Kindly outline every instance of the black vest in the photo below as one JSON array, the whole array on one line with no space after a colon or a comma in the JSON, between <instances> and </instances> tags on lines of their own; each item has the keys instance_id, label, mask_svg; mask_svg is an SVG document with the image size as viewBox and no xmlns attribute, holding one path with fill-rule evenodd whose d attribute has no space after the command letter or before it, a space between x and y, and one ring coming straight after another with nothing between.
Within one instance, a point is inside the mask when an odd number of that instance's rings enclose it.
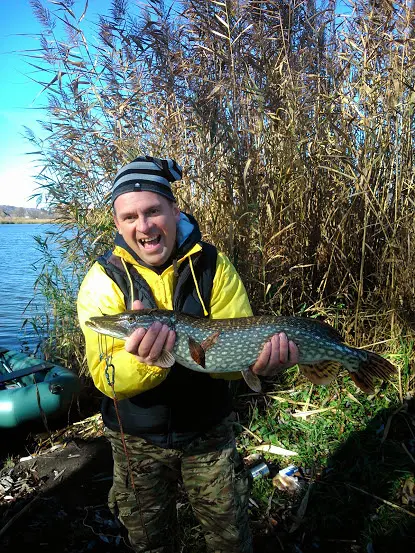
<instances>
[{"instance_id":1,"label":"black vest","mask_svg":"<svg viewBox=\"0 0 415 553\"><path fill-rule=\"evenodd\" d=\"M118 405L123 431L129 434L143 437L164 447L170 447L172 434L187 435L192 436L196 433L202 433L221 421L231 410L231 405L228 382L220 379L214 379L209 375L190 370L176 363L165 380L154 388L128 399L119 401ZM105 269L107 275L116 283L124 294L126 306L131 307L131 300L139 299L149 309L157 306L152 292L147 283L131 264L126 264L133 283L133 298L131 298L130 284L120 259L110 251L97 260ZM197 316L203 316L203 309L198 296L187 258L179 267L174 289L173 304L174 310ZM193 267L201 296L207 309L209 308L214 276L216 271L217 250L212 245L202 242L202 251L192 256ZM119 431L119 425L112 398L104 397L102 404L102 413L104 424L111 429Z\"/></svg>"}]
</instances>

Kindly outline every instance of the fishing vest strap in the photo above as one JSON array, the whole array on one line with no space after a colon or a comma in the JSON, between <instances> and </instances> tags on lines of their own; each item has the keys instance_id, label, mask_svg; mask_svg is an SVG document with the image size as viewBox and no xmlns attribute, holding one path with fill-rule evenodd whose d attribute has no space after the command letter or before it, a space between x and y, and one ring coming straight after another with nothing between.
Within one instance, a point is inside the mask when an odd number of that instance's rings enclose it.
<instances>
[{"instance_id":1,"label":"fishing vest strap","mask_svg":"<svg viewBox=\"0 0 415 553\"><path fill-rule=\"evenodd\" d=\"M128 271L133 283L133 298L131 298L131 288L121 259L110 251L99 258L98 261L103 267L108 277L112 279L118 286L121 290L124 296L126 308L129 309L133 301L138 299L142 302L145 308L156 308L157 306L151 289L145 279L137 271L132 264L125 262Z\"/></svg>"},{"instance_id":2,"label":"fishing vest strap","mask_svg":"<svg viewBox=\"0 0 415 553\"><path fill-rule=\"evenodd\" d=\"M192 256L193 267L200 294L207 311L207 317L210 313L210 303L217 262L217 249L210 244L201 241L202 249L203 250ZM191 271L189 260L185 259L179 267L179 273L174 291L173 304L174 310L196 316L204 316L203 307L200 302L196 287Z\"/></svg>"},{"instance_id":3,"label":"fishing vest strap","mask_svg":"<svg viewBox=\"0 0 415 553\"><path fill-rule=\"evenodd\" d=\"M133 283L133 298L131 298L131 289L128 277L121 259L110 251L97 260L104 267L106 274L120 287L125 299L125 305L129 308L134 300L139 299L146 308L157 308L153 293L147 282L139 273L132 264L124 262ZM173 308L178 311L197 316L204 316L203 307L200 302L188 259L185 259L180 265L173 295ZM209 309L214 277L216 272L217 254L217 248L207 243L201 242L202 250L192 257L195 276L201 296L209 313Z\"/></svg>"}]
</instances>

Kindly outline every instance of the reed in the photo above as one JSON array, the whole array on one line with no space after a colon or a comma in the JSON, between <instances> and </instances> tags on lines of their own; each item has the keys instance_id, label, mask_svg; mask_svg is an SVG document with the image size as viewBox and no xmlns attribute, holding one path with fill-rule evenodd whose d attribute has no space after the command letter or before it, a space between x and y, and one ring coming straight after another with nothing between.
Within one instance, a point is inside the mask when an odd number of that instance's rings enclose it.
<instances>
[{"instance_id":1,"label":"reed","mask_svg":"<svg viewBox=\"0 0 415 553\"><path fill-rule=\"evenodd\" d=\"M66 245L82 271L111 243L113 232L108 196L111 180L118 166L140 153L173 156L186 167L185 177L175 191L181 206L196 215L206 238L228 253L245 281L255 312L300 313L323 316L337 324L353 344L362 345L407 334L415 310L413 237L414 233L413 175L414 45L411 3L398 1L392 12L382 5L351 3L348 17L337 14L333 0L317 7L314 2L186 1L168 6L155 1L138 12L125 2L115 1L109 14L98 18L96 39L83 31L85 16L83 3L62 3L57 11L50 11L38 0L33 0L34 13L44 28L40 53L32 55L51 76L38 92L46 98L42 140L28 130L27 136L41 154L38 184L50 207L60 213L63 226L75 234Z\"/></svg>"},{"instance_id":2,"label":"reed","mask_svg":"<svg viewBox=\"0 0 415 553\"><path fill-rule=\"evenodd\" d=\"M350 2L347 15L340 16L336 1L186 0L172 5L154 0L139 10L123 0L114 0L110 12L98 18L94 39L88 30L84 2L61 2L49 11L43 2L33 0L34 13L44 28L38 53L31 53L30 63L45 70L49 77L39 84L39 100L46 98L42 138L27 130L27 137L40 153L38 185L50 208L60 216L61 231L54 236L73 267L75 282L79 282L94 259L111 245L114 233L109 202L110 183L118 167L140 153L173 157L185 167L184 179L174 189L181 206L199 219L204 237L229 255L244 280L255 312L317 315L338 327L351 345L369 347L392 358L399 368L398 383L389 389L357 408L349 390L327 389L311 399L320 407L333 406L340 411L315 423L296 419L295 424L280 407L272 406L275 418L282 421L277 434L292 449L298 436L301 460L317 471L329 455L341 480L343 458L333 452L342 434L353 447L352 429L363 441L361 463L365 460L363 428L369 419L389 424L387 405L402 403L414 393L412 326L415 310L414 123L415 43L412 2ZM52 340L46 345L83 366L83 350L75 313L76 286L71 288L45 250L46 260L40 281L52 307ZM333 517L347 491L332 484ZM311 393L277 393L290 401L310 402ZM295 370L285 376L286 390L298 385ZM371 518L361 532L382 535ZM370 459L375 460L382 445L374 435ZM339 531L331 550L344 551ZM252 409L247 424L253 430L258 414ZM280 508L270 500L260 515ZM380 482L390 482L385 465ZM261 439L269 439L274 429L269 427ZM317 494L327 499L323 483ZM319 524L317 517L311 517L313 528ZM402 439L396 424L396 440ZM311 445L320 444L316 454ZM382 408L383 419L376 418Z\"/></svg>"}]
</instances>

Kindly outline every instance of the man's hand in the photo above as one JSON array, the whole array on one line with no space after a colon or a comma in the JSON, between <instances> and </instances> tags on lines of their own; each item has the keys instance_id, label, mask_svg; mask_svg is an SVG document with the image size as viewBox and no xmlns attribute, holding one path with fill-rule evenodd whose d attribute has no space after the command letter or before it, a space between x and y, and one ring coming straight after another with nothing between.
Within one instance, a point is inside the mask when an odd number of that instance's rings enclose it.
<instances>
[{"instance_id":1,"label":"man's hand","mask_svg":"<svg viewBox=\"0 0 415 553\"><path fill-rule=\"evenodd\" d=\"M125 343L125 350L134 355L135 355L140 362L150 365L155 365L164 349L172 353L176 338L176 333L167 326L155 321L146 331L144 328L137 328L127 339ZM144 305L138 300L133 301L133 309L143 309Z\"/></svg>"},{"instance_id":2,"label":"man's hand","mask_svg":"<svg viewBox=\"0 0 415 553\"><path fill-rule=\"evenodd\" d=\"M275 375L284 369L291 367L299 362L299 351L296 344L292 341L288 339L285 333L280 333L273 336L270 341L265 344L263 349L257 360L251 369L255 374L263 376L271 376Z\"/></svg>"}]
</instances>

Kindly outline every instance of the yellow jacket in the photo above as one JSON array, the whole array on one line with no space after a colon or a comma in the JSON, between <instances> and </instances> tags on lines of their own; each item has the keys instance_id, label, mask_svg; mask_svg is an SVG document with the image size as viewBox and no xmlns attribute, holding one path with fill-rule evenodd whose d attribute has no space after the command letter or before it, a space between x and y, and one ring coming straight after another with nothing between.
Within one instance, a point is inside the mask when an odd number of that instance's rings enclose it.
<instances>
[{"instance_id":1,"label":"yellow jacket","mask_svg":"<svg viewBox=\"0 0 415 553\"><path fill-rule=\"evenodd\" d=\"M90 317L105 314L115 314L126 310L124 295L116 283L107 276L103 267L96 261L85 277L79 291L77 305L79 321L85 337L87 363L95 385L99 390L109 397L114 397L106 376L106 360L101 354L111 355L111 362L115 368L114 389L118 399L129 398L156 387L167 377L170 369L165 369L140 363L135 356L124 350L124 341L100 336L84 324ZM252 312L244 285L232 264L224 254L218 252L216 272L214 279L209 312L213 319L251 316ZM138 263L129 252L117 245L113 253L132 265L146 281L152 290L158 308L173 309L173 295L174 269L171 265L160 274ZM178 267L187 258L201 250L201 245L197 244L178 260ZM234 379L240 377L240 373L212 374L212 377Z\"/></svg>"}]
</instances>

